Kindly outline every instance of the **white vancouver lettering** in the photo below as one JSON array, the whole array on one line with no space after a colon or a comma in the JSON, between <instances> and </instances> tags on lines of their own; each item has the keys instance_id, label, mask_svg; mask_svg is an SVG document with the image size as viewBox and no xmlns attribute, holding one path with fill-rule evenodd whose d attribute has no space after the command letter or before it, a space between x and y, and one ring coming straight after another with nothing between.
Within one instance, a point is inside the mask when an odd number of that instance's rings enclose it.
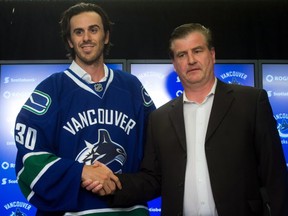
<instances>
[{"instance_id":1,"label":"white vancouver lettering","mask_svg":"<svg viewBox=\"0 0 288 216\"><path fill-rule=\"evenodd\" d=\"M131 119L126 115L121 112L112 110L100 109L96 110L92 109L92 110L83 111L82 113L78 113L76 117L73 117L62 127L69 132L74 135L82 129L89 126L97 124L101 124L112 125L118 126L125 131L128 136L132 128L133 129L136 124L136 122L132 119Z\"/></svg>"}]
</instances>

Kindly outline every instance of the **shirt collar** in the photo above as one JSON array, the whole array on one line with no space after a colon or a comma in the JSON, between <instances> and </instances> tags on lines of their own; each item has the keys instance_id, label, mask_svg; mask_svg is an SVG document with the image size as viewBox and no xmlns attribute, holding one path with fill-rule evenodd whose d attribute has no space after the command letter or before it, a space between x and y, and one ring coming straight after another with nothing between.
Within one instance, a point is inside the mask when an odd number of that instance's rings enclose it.
<instances>
[{"instance_id":1,"label":"shirt collar","mask_svg":"<svg viewBox=\"0 0 288 216\"><path fill-rule=\"evenodd\" d=\"M83 80L88 83L94 83L96 82L92 81L90 74L89 74L84 70L74 61L73 61L70 66L69 69L70 69ZM108 68L104 63L104 77L98 82L102 82L106 81L109 74L109 72Z\"/></svg>"},{"instance_id":2,"label":"shirt collar","mask_svg":"<svg viewBox=\"0 0 288 216\"><path fill-rule=\"evenodd\" d=\"M216 94L215 93L217 83L217 79L215 76L215 80L213 85L210 91L207 95L205 101L204 99L203 104L207 99L209 97L212 95ZM194 102L189 100L188 99L186 96L185 91L183 91L183 102L185 103L189 103Z\"/></svg>"}]
</instances>

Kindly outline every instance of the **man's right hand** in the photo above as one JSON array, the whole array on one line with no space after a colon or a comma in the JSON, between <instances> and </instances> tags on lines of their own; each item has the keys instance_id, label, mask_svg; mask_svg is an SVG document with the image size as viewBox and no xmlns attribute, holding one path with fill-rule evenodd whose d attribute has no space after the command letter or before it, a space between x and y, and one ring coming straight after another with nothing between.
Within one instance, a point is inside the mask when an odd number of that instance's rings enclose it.
<instances>
[{"instance_id":1,"label":"man's right hand","mask_svg":"<svg viewBox=\"0 0 288 216\"><path fill-rule=\"evenodd\" d=\"M92 165L84 165L82 173L82 182L81 186L87 190L99 195L103 196L106 195L113 194L117 188L120 189L122 188L121 184L117 176L113 174L113 173L108 167L103 164L99 162L96 162Z\"/></svg>"}]
</instances>

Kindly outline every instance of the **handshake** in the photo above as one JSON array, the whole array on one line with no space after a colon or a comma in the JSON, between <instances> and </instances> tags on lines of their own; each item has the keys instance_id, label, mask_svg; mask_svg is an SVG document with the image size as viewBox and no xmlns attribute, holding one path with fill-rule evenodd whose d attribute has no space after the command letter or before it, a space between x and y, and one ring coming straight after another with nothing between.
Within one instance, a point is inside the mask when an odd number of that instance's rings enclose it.
<instances>
[{"instance_id":1,"label":"handshake","mask_svg":"<svg viewBox=\"0 0 288 216\"><path fill-rule=\"evenodd\" d=\"M118 189L122 189L122 186L119 179L108 167L101 163L97 161L92 165L84 165L82 172L82 181L81 186L87 190L92 192L101 196L114 194L113 193Z\"/></svg>"}]
</instances>

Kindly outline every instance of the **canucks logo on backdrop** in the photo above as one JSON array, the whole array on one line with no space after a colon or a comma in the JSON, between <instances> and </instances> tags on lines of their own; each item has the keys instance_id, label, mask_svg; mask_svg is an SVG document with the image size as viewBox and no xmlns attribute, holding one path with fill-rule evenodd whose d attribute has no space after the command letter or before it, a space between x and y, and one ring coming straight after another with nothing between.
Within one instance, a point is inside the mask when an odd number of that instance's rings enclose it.
<instances>
[{"instance_id":1,"label":"canucks logo on backdrop","mask_svg":"<svg viewBox=\"0 0 288 216\"><path fill-rule=\"evenodd\" d=\"M171 71L171 72L168 76L166 82L166 88L169 94L172 99L179 96L183 93L183 87L179 78L179 77L175 71ZM227 71L217 75L216 73L217 78L218 78L224 82L227 83L231 84L246 85L247 80L248 76L246 73L237 71Z\"/></svg>"},{"instance_id":2,"label":"canucks logo on backdrop","mask_svg":"<svg viewBox=\"0 0 288 216\"><path fill-rule=\"evenodd\" d=\"M228 71L224 72L220 74L217 77L226 83L232 84L243 85L244 85L246 80L248 76L246 73L237 71Z\"/></svg>"},{"instance_id":3,"label":"canucks logo on backdrop","mask_svg":"<svg viewBox=\"0 0 288 216\"><path fill-rule=\"evenodd\" d=\"M275 114L274 117L276 119L277 123L277 128L280 136L282 140L281 139L282 144L288 144L288 113L277 113L279 114Z\"/></svg>"},{"instance_id":4,"label":"canucks logo on backdrop","mask_svg":"<svg viewBox=\"0 0 288 216\"><path fill-rule=\"evenodd\" d=\"M85 141L86 147L80 152L76 158L76 160L82 163L84 163L88 165L91 165L97 161L98 161L110 167L114 172L118 173L122 173L122 168L126 160L127 156L127 155L124 148L123 147L112 140L108 131L104 129L99 129L98 134L98 141L95 143L91 143L87 141Z\"/></svg>"},{"instance_id":5,"label":"canucks logo on backdrop","mask_svg":"<svg viewBox=\"0 0 288 216\"><path fill-rule=\"evenodd\" d=\"M166 88L169 94L172 99L177 97L181 95L182 94L184 89L179 78L179 77L175 71L171 71L167 77L166 82Z\"/></svg>"},{"instance_id":6,"label":"canucks logo on backdrop","mask_svg":"<svg viewBox=\"0 0 288 216\"><path fill-rule=\"evenodd\" d=\"M21 211L18 207L15 212L11 211L13 212L9 215L12 216L25 216L28 215L22 212Z\"/></svg>"},{"instance_id":7,"label":"canucks logo on backdrop","mask_svg":"<svg viewBox=\"0 0 288 216\"><path fill-rule=\"evenodd\" d=\"M19 201L15 201L5 204L4 205L5 210L6 208L7 214L7 215L12 216L26 216L31 215L36 213L32 212L34 213L31 212L36 210L29 204L25 202Z\"/></svg>"}]
</instances>

